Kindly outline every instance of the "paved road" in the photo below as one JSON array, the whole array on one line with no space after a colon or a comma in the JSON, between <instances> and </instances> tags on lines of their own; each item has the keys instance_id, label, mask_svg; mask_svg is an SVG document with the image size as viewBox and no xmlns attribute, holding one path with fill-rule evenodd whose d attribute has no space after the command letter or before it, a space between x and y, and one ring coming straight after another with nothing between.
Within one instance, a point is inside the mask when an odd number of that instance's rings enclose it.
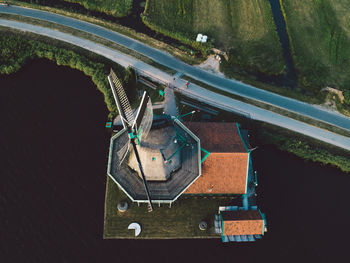
<instances>
[{"instance_id":1,"label":"paved road","mask_svg":"<svg viewBox=\"0 0 350 263\"><path fill-rule=\"evenodd\" d=\"M79 46L98 54L102 55L111 60L125 67L132 66L138 69L138 71L144 73L153 78L158 80L163 83L171 83L174 88L175 86L177 91L182 93L187 96L225 110L237 113L253 119L262 121L283 127L337 146L345 149L350 150L350 138L335 134L319 128L286 117L233 99L210 91L193 84L186 88L186 81L178 78L174 81L173 76L166 73L156 68L150 66L131 57L114 50L87 40L54 30L18 22L0 19L0 25L1 25L39 34L57 39Z\"/></svg>"},{"instance_id":2,"label":"paved road","mask_svg":"<svg viewBox=\"0 0 350 263\"><path fill-rule=\"evenodd\" d=\"M162 51L155 49L135 40L96 25L74 19L59 15L43 11L13 6L7 7L0 4L0 12L12 14L16 14L45 20L88 32L133 49L138 52L153 59L155 61L179 72L185 72L185 74L221 89L244 97L260 101L312 118L340 127L344 129L350 130L350 119L340 114L328 111L312 105L278 95L273 93L258 89L254 87L232 79L227 79L187 64Z\"/></svg>"}]
</instances>

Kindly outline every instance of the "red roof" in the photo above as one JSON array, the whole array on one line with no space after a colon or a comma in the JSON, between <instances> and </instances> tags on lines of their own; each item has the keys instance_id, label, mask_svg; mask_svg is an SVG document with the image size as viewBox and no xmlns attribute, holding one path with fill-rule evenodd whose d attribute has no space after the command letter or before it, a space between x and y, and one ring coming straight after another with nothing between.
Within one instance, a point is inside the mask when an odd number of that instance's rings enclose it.
<instances>
[{"instance_id":1,"label":"red roof","mask_svg":"<svg viewBox=\"0 0 350 263\"><path fill-rule=\"evenodd\" d=\"M222 217L223 221L223 235L259 235L263 234L264 230L264 222L262 217L259 211L255 210L243 211L245 210L239 210L237 211L225 211L221 212Z\"/></svg>"},{"instance_id":2,"label":"red roof","mask_svg":"<svg viewBox=\"0 0 350 263\"><path fill-rule=\"evenodd\" d=\"M200 140L201 147L210 152L210 154L202 164L202 174L185 192L185 194L242 194L246 193L246 186L248 162L248 154L240 137L235 123L196 122L186 123L185 124Z\"/></svg>"},{"instance_id":3,"label":"red roof","mask_svg":"<svg viewBox=\"0 0 350 263\"><path fill-rule=\"evenodd\" d=\"M246 179L247 171L248 153L211 153L208 157L202 164L202 175L189 187L185 193L190 194L242 194L246 193Z\"/></svg>"}]
</instances>

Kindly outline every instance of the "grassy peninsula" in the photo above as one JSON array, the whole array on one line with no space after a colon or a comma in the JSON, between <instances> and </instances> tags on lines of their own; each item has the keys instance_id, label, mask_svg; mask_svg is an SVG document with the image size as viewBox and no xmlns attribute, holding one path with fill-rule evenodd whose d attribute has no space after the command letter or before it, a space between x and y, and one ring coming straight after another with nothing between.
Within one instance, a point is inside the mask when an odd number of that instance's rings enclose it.
<instances>
[{"instance_id":1,"label":"grassy peninsula","mask_svg":"<svg viewBox=\"0 0 350 263\"><path fill-rule=\"evenodd\" d=\"M197 49L201 50L204 55L208 54L210 48L214 47L228 53L228 62L224 62L223 70L227 72L240 68L250 72L258 72L273 75L283 74L285 65L279 40L275 27L270 6L268 1L250 0L231 0L227 1L221 0L179 0L175 1L147 0L143 18L144 23L153 29L190 45ZM195 42L198 33L204 34L208 35L209 43L205 44Z\"/></svg>"},{"instance_id":2,"label":"grassy peninsula","mask_svg":"<svg viewBox=\"0 0 350 263\"><path fill-rule=\"evenodd\" d=\"M305 89L314 94L319 93L323 88L329 87L341 90L344 97L335 94L334 97L338 101L337 106L339 110L346 114L350 114L350 31L349 0L280 0L286 23L291 45L291 49L300 85Z\"/></svg>"}]
</instances>

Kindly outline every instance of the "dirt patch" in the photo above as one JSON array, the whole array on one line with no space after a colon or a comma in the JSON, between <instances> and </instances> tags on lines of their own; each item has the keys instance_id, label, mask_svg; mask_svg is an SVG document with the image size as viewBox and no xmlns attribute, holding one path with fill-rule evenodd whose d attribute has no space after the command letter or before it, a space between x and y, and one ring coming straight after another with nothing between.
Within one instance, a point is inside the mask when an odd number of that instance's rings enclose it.
<instances>
[{"instance_id":1,"label":"dirt patch","mask_svg":"<svg viewBox=\"0 0 350 263\"><path fill-rule=\"evenodd\" d=\"M344 96L341 90L335 89L336 88L327 87L325 88L323 88L322 91L328 91L330 93L337 95L341 103L345 102L344 101Z\"/></svg>"},{"instance_id":2,"label":"dirt patch","mask_svg":"<svg viewBox=\"0 0 350 263\"><path fill-rule=\"evenodd\" d=\"M344 101L344 97L342 91L339 90L334 88L328 87L326 87L321 90L321 91L325 92L329 92L328 93L323 104L319 105L322 108L331 111L339 113L339 112L337 109L337 96L339 100L342 104Z\"/></svg>"},{"instance_id":3,"label":"dirt patch","mask_svg":"<svg viewBox=\"0 0 350 263\"><path fill-rule=\"evenodd\" d=\"M210 55L207 60L200 64L198 67L211 72L219 75L224 77L224 74L220 72L220 69L221 57L217 55Z\"/></svg>"}]
</instances>

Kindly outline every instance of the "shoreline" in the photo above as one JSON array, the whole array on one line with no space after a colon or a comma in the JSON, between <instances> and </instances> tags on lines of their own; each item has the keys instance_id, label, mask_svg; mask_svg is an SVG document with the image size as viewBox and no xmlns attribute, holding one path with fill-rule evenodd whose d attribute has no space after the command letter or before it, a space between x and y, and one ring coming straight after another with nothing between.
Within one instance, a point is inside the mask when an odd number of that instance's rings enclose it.
<instances>
[{"instance_id":1,"label":"shoreline","mask_svg":"<svg viewBox=\"0 0 350 263\"><path fill-rule=\"evenodd\" d=\"M101 72L105 65L100 64L99 69L100 69L99 74L96 75L99 77L92 77L92 80L97 82L100 86L97 85L98 88L104 93L105 101L106 102L108 106L107 106L110 111L114 111L113 108L113 104L108 100L112 99L112 97L109 90L107 81L105 79L104 74L108 75L108 69L104 69L107 71L104 73ZM311 157L310 158L310 153L306 154L307 156L306 158L302 155L303 151L302 149L299 149L299 157L303 157L303 159L309 159L316 160L320 162L326 164L330 162L324 161L321 160L326 157L323 156L333 155L327 151L329 150L323 150L325 155L321 155L321 157L311 155ZM272 142L272 144L278 147L282 147L280 145L280 141L276 142ZM78 65L76 63L74 68L75 68L82 71L87 70L87 68L82 68L81 66L80 70L76 65ZM99 55L94 55L94 59L100 60L102 59ZM53 57L52 55L51 60L56 61L56 64L60 64L62 63L57 63L57 59L54 55ZM104 57L102 61L108 62L109 65L112 65L109 63L115 64L106 59ZM290 138L286 137L284 137L286 141L287 142L291 140ZM342 168L342 164L340 164L336 166L339 168ZM343 172L344 171L349 171L348 168L343 168ZM73 48L81 51L81 49L76 47ZM324 146L323 149L327 149L329 147ZM306 146L305 150L310 147L311 146ZM64 64L64 63L61 65L68 65L69 67L69 64ZM105 87L105 91L106 93L103 92L104 87ZM54 42L51 38L49 41ZM112 115L110 113L110 117L114 117ZM63 44L58 41L57 43ZM295 154L295 152L297 150L293 150ZM19 65L20 67L24 65ZM90 75L88 74L87 74L84 72L86 75ZM280 129L278 130L282 130L284 129ZM299 141L299 139L296 140Z\"/></svg>"}]
</instances>

